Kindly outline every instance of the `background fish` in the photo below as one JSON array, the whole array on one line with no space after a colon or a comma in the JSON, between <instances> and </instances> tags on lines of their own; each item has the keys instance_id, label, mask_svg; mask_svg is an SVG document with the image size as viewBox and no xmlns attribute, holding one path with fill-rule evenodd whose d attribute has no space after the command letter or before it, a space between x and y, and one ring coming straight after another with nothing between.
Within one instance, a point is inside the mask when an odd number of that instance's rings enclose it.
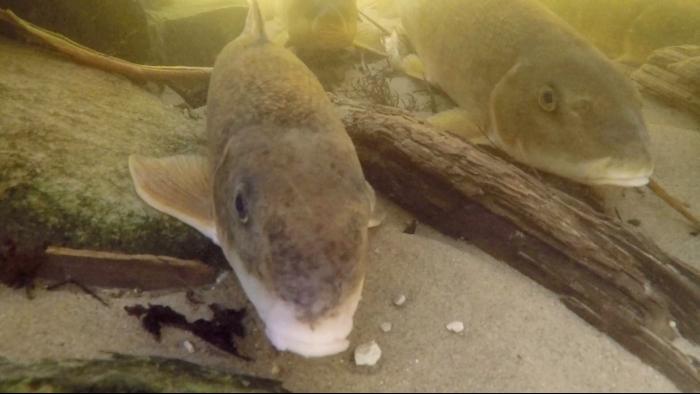
<instances>
[{"instance_id":1,"label":"background fish","mask_svg":"<svg viewBox=\"0 0 700 394\"><path fill-rule=\"evenodd\" d=\"M436 116L434 122L452 131L471 137L484 133L491 142L517 160L542 170L588 184L609 184L625 186L638 186L646 184L653 170L653 162L649 150L649 138L641 112L641 98L632 83L602 54L553 13L534 0L400 0L403 27L423 62L426 79L440 86L460 107Z\"/></svg>"},{"instance_id":2,"label":"background fish","mask_svg":"<svg viewBox=\"0 0 700 394\"><path fill-rule=\"evenodd\" d=\"M357 32L358 18L357 0L279 0L279 14L286 29L289 37L288 44L296 48L318 50L332 50L346 48L352 46Z\"/></svg>"}]
</instances>

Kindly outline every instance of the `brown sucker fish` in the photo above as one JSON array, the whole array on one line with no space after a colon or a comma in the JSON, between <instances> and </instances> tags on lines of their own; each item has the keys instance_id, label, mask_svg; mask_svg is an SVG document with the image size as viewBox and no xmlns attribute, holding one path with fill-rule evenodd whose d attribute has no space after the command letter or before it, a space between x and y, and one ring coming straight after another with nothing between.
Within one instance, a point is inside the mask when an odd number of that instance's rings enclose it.
<instances>
[{"instance_id":1,"label":"brown sucker fish","mask_svg":"<svg viewBox=\"0 0 700 394\"><path fill-rule=\"evenodd\" d=\"M178 156L160 159L150 159L132 156L129 164L137 193L150 205L191 225L219 244L266 327L267 337L278 350L288 350L307 357L325 356L343 351L348 347L347 337L352 330L353 316L360 299L366 268L367 228L377 223L372 220L375 203L374 191L365 180L354 146L320 83L304 64L289 51L270 42L266 36L257 3L253 0L244 33L221 51L214 67L209 87L207 117L208 158L197 156Z\"/></svg>"},{"instance_id":2,"label":"brown sucker fish","mask_svg":"<svg viewBox=\"0 0 700 394\"><path fill-rule=\"evenodd\" d=\"M358 13L356 0L282 0L283 13L289 34L289 45L300 48L326 50L341 49L352 46L357 31Z\"/></svg>"},{"instance_id":3,"label":"brown sucker fish","mask_svg":"<svg viewBox=\"0 0 700 394\"><path fill-rule=\"evenodd\" d=\"M285 44L298 50L325 51L341 50L352 46L358 27L358 15L357 0L265 0L261 2L264 13L270 21L274 19L279 23L278 27L283 29L275 34L274 27L272 40L280 44Z\"/></svg>"},{"instance_id":4,"label":"brown sucker fish","mask_svg":"<svg viewBox=\"0 0 700 394\"><path fill-rule=\"evenodd\" d=\"M653 162L649 148L649 137L641 111L641 97L631 82L602 54L558 17L534 0L401 0L400 4L403 27L423 64L426 78L441 87L460 107L435 116L433 122L454 132L471 137L485 132L489 140L516 160L536 168L587 184L608 184L624 186L640 186L647 183L653 170Z\"/></svg>"}]
</instances>

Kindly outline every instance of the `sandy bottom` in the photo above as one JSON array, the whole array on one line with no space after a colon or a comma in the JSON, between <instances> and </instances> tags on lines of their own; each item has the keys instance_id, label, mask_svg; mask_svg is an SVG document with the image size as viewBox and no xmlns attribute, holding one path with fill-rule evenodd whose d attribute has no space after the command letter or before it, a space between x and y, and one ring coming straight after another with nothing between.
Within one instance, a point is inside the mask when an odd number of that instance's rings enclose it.
<instances>
[{"instance_id":1,"label":"sandy bottom","mask_svg":"<svg viewBox=\"0 0 700 394\"><path fill-rule=\"evenodd\" d=\"M206 306L190 304L183 293L149 293L102 291L110 306L106 307L73 288L51 292L37 290L30 301L24 292L0 287L0 355L20 362L45 358L102 357L108 352L176 357L208 365L281 379L292 391L514 391L676 391L668 380L567 310L553 294L472 246L443 236L420 223L414 236L402 232L412 217L386 201L381 201L388 213L385 224L371 232L370 269L352 337L352 347L376 339L384 354L377 367L355 367L351 351L331 358L308 360L273 350L265 339L254 313L246 324L252 333L242 341L242 351L256 360L246 364L175 329L166 329L161 343L156 342L122 308L127 305L153 303L169 305L193 318L209 316ZM700 210L700 128L695 120L649 100L646 112L656 149L658 178L671 192ZM611 203L625 220L638 219L642 230L668 250L700 268L700 238L691 236L688 224L646 190L607 190ZM216 287L196 291L203 300L233 307L249 306L232 274ZM444 326L457 319L466 325L463 334L450 333ZM403 293L408 301L401 308L393 305L392 300ZM182 345L189 339L197 350L191 355ZM391 333L381 332L380 325L386 322L394 324Z\"/></svg>"}]
</instances>

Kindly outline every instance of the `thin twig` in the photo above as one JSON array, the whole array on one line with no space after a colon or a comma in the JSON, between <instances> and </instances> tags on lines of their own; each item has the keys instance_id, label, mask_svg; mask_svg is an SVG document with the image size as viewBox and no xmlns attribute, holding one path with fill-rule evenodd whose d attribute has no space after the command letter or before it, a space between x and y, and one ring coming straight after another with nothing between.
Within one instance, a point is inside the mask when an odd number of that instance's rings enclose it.
<instances>
[{"instance_id":1,"label":"thin twig","mask_svg":"<svg viewBox=\"0 0 700 394\"><path fill-rule=\"evenodd\" d=\"M156 66L140 65L101 53L81 45L59 34L44 29L30 23L15 15L12 11L0 9L0 21L4 21L33 38L35 38L77 62L110 72L117 73L132 79L143 80L158 80L162 81L175 79L186 80L208 80L212 69L211 67Z\"/></svg>"},{"instance_id":2,"label":"thin twig","mask_svg":"<svg viewBox=\"0 0 700 394\"><path fill-rule=\"evenodd\" d=\"M81 289L82 291L98 301L104 306L107 307L110 305L100 297L93 291L86 286L79 282L75 280L71 279L66 280L52 285L46 288L47 291L53 291L70 284L74 285Z\"/></svg>"},{"instance_id":3,"label":"thin twig","mask_svg":"<svg viewBox=\"0 0 700 394\"><path fill-rule=\"evenodd\" d=\"M672 208L678 212L692 223L696 231L700 231L700 220L696 217L686 208L687 204L670 195L656 180L651 179L648 185L649 189L665 202Z\"/></svg>"},{"instance_id":4,"label":"thin twig","mask_svg":"<svg viewBox=\"0 0 700 394\"><path fill-rule=\"evenodd\" d=\"M386 28L362 11L358 9L358 13L369 22L376 27L386 35L391 35L391 32Z\"/></svg>"}]
</instances>

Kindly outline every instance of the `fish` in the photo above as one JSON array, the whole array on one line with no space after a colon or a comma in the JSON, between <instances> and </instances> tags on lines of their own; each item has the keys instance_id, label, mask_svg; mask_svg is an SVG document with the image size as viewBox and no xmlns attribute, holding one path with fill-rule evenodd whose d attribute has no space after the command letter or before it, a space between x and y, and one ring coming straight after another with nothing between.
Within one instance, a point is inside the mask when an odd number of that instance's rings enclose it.
<instances>
[{"instance_id":1,"label":"fish","mask_svg":"<svg viewBox=\"0 0 700 394\"><path fill-rule=\"evenodd\" d=\"M394 3L383 0L379 3L375 0L265 0L260 3L272 41L291 48L296 51L311 52L328 52L344 50L354 48L380 56L385 56L385 49L381 41L382 31L362 13L378 7L382 12L389 12ZM388 19L382 19L382 23L386 23Z\"/></svg>"},{"instance_id":2,"label":"fish","mask_svg":"<svg viewBox=\"0 0 700 394\"><path fill-rule=\"evenodd\" d=\"M616 65L560 18L535 0L405 0L399 2L402 26L422 63L423 77L440 88L459 106L430 118L431 122L468 139L481 136L514 159L537 169L590 185L642 186L648 183L654 167L647 127L641 111L642 101L638 90Z\"/></svg>"},{"instance_id":3,"label":"fish","mask_svg":"<svg viewBox=\"0 0 700 394\"><path fill-rule=\"evenodd\" d=\"M177 155L160 159L133 155L128 159L135 192L150 206L195 228L219 245L264 324L267 338L276 349L308 357L323 357L347 350L355 312L360 300L366 271L368 228L378 225L381 219L373 189L365 179L355 148L336 111L316 77L291 51L269 41L257 3L252 1L244 32L221 51L214 65L209 86L206 126L207 155Z\"/></svg>"},{"instance_id":4,"label":"fish","mask_svg":"<svg viewBox=\"0 0 700 394\"><path fill-rule=\"evenodd\" d=\"M325 51L345 49L352 46L357 33L358 23L358 9L356 0L279 0L278 11L288 34L288 40L287 45L300 49Z\"/></svg>"}]
</instances>

